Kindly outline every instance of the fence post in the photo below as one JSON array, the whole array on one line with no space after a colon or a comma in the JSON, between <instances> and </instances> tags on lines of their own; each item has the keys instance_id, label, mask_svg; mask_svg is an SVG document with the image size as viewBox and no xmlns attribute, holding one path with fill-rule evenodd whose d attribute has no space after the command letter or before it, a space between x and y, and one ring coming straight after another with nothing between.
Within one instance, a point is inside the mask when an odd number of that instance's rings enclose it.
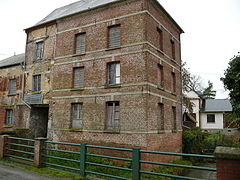
<instances>
[{"instance_id":1,"label":"fence post","mask_svg":"<svg viewBox=\"0 0 240 180\"><path fill-rule=\"evenodd\" d=\"M132 155L132 179L135 180L140 180L140 149L138 148L133 148Z\"/></svg>"},{"instance_id":2,"label":"fence post","mask_svg":"<svg viewBox=\"0 0 240 180\"><path fill-rule=\"evenodd\" d=\"M48 139L41 137L37 138L35 138L34 149L34 166L37 167L41 167L43 158L41 157L42 155L43 150L42 150L44 145L44 141L45 141Z\"/></svg>"},{"instance_id":3,"label":"fence post","mask_svg":"<svg viewBox=\"0 0 240 180\"><path fill-rule=\"evenodd\" d=\"M83 177L87 176L86 175L86 157L87 149L86 144L81 144L80 151L80 175Z\"/></svg>"},{"instance_id":4,"label":"fence post","mask_svg":"<svg viewBox=\"0 0 240 180\"><path fill-rule=\"evenodd\" d=\"M6 148L7 144L5 144L9 141L8 140L9 135L4 135L0 136L0 158L4 158L4 157L6 153Z\"/></svg>"},{"instance_id":5,"label":"fence post","mask_svg":"<svg viewBox=\"0 0 240 180\"><path fill-rule=\"evenodd\" d=\"M226 147L216 147L214 154L216 158L217 175L217 179L222 180L222 179L226 179L231 180L240 179L240 148Z\"/></svg>"}]
</instances>

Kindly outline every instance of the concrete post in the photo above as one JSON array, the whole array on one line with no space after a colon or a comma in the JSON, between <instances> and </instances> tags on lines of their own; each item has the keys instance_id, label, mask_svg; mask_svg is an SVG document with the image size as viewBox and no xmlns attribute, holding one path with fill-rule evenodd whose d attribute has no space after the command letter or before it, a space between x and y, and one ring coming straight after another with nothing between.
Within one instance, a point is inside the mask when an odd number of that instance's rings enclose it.
<instances>
[{"instance_id":1,"label":"concrete post","mask_svg":"<svg viewBox=\"0 0 240 180\"><path fill-rule=\"evenodd\" d=\"M37 167L41 167L42 165L42 160L43 158L41 157L43 149L42 151L42 149L44 145L44 141L48 140L46 138L38 137L40 138L35 138L34 151L34 166Z\"/></svg>"},{"instance_id":2,"label":"concrete post","mask_svg":"<svg viewBox=\"0 0 240 180\"><path fill-rule=\"evenodd\" d=\"M0 136L0 158L4 158L4 157L6 153L6 147L7 145L6 144L9 139L8 140L9 135L4 135Z\"/></svg>"},{"instance_id":3,"label":"concrete post","mask_svg":"<svg viewBox=\"0 0 240 180\"><path fill-rule=\"evenodd\" d=\"M224 147L217 147L215 150L214 154L216 157L217 176L217 179L220 180L233 180L240 179L240 148Z\"/></svg>"}]
</instances>

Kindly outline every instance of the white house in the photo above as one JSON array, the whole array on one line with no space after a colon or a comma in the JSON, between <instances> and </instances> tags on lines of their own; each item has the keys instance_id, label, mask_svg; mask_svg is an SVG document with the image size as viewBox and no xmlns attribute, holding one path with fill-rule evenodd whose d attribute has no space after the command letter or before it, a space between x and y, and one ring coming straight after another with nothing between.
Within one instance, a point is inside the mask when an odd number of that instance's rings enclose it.
<instances>
[{"instance_id":1,"label":"white house","mask_svg":"<svg viewBox=\"0 0 240 180\"><path fill-rule=\"evenodd\" d=\"M200 111L201 105L200 107L201 101L201 100L198 93L194 91L189 91L191 92L186 92L185 94L186 96L190 101L192 105L192 111L191 116L195 119L196 125L196 127L199 127L200 123L199 124L200 120ZM183 113L187 112L188 113L189 113L186 107L183 107Z\"/></svg>"},{"instance_id":2,"label":"white house","mask_svg":"<svg viewBox=\"0 0 240 180\"><path fill-rule=\"evenodd\" d=\"M202 100L202 109L200 112L200 127L201 129L212 130L216 130L223 129L224 127L224 113L228 112L232 112L232 106L229 100L227 99L204 99L206 100Z\"/></svg>"}]
</instances>

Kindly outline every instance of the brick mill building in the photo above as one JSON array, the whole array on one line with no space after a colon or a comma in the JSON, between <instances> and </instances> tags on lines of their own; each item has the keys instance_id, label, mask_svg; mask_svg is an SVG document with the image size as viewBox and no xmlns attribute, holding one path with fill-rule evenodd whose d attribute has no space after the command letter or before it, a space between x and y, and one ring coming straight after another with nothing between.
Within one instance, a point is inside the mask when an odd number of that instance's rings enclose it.
<instances>
[{"instance_id":1,"label":"brick mill building","mask_svg":"<svg viewBox=\"0 0 240 180\"><path fill-rule=\"evenodd\" d=\"M83 0L57 9L37 24L25 30L27 34L26 53L24 68L24 87L22 100L14 107L13 112L19 115L12 121L24 121L25 127L34 130L33 136L46 136L53 141L66 141L117 146L138 147L150 150L173 151L181 151L182 139L181 116L181 57L180 34L184 32L161 5L155 0ZM1 118L1 122L6 121Z\"/></svg>"}]
</instances>

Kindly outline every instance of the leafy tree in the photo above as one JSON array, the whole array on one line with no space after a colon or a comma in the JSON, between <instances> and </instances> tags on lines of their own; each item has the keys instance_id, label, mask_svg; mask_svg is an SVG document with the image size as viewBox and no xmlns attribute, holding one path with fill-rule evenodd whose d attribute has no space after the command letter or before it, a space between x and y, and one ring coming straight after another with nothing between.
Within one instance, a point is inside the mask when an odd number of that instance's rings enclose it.
<instances>
[{"instance_id":1,"label":"leafy tree","mask_svg":"<svg viewBox=\"0 0 240 180\"><path fill-rule=\"evenodd\" d=\"M230 91L230 97L231 103L233 107L235 113L240 117L240 57L239 55L230 60L228 68L225 70L224 77L221 78L222 82L224 83L224 87Z\"/></svg>"},{"instance_id":2,"label":"leafy tree","mask_svg":"<svg viewBox=\"0 0 240 180\"><path fill-rule=\"evenodd\" d=\"M213 90L213 83L209 81L208 82L208 87L204 89L202 93L202 97L206 99L214 99L216 95L216 91Z\"/></svg>"}]
</instances>

